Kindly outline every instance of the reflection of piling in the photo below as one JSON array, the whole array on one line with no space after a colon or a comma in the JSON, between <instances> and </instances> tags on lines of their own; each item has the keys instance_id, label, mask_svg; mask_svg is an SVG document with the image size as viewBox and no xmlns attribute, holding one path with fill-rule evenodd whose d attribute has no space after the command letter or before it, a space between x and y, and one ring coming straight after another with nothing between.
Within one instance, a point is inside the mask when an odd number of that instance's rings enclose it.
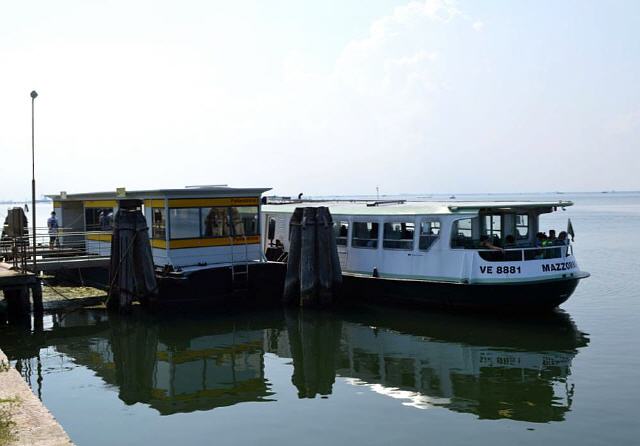
<instances>
[{"instance_id":1,"label":"reflection of piling","mask_svg":"<svg viewBox=\"0 0 640 446\"><path fill-rule=\"evenodd\" d=\"M146 220L140 210L119 209L115 217L111 248L110 281L109 298L108 303L110 308L117 308L122 311L130 306L134 298L143 301L157 292L157 285L155 277L154 265Z\"/></svg>"},{"instance_id":2,"label":"reflection of piling","mask_svg":"<svg viewBox=\"0 0 640 446\"><path fill-rule=\"evenodd\" d=\"M144 316L137 317L136 313L129 315L113 315L108 319L111 330L110 338L115 372L116 382L119 388L119 396L128 406L141 401L148 401L151 396L152 382L157 361L158 343L158 329L156 324L145 323Z\"/></svg>"},{"instance_id":3,"label":"reflection of piling","mask_svg":"<svg viewBox=\"0 0 640 446\"><path fill-rule=\"evenodd\" d=\"M339 349L342 332L342 322L331 315L308 310L293 311L289 310L285 314L287 329L294 366L292 381L298 390L298 398L313 398L317 395L331 395L338 365Z\"/></svg>"},{"instance_id":4,"label":"reflection of piling","mask_svg":"<svg viewBox=\"0 0 640 446\"><path fill-rule=\"evenodd\" d=\"M334 295L342 281L341 270L338 257L332 218L328 208L324 207L297 208L291 217L289 238L290 244L283 302L288 303L299 302L300 306L323 305L331 303Z\"/></svg>"}]
</instances>

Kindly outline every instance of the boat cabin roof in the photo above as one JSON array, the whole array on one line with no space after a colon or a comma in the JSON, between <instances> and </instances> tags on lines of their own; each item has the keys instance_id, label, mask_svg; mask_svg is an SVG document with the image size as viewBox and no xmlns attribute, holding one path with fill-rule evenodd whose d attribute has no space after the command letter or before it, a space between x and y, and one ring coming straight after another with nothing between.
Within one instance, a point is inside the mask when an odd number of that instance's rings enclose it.
<instances>
[{"instance_id":1,"label":"boat cabin roof","mask_svg":"<svg viewBox=\"0 0 640 446\"><path fill-rule=\"evenodd\" d=\"M55 201L68 200L66 201L99 200L138 199L179 198L198 198L221 197L236 197L259 196L263 193L272 189L269 188L236 188L225 186L200 186L198 187L189 187L178 189L161 189L149 190L125 191L124 197L116 191L102 192L95 192L71 194L64 196L62 194L50 195L46 196Z\"/></svg>"},{"instance_id":2,"label":"boat cabin roof","mask_svg":"<svg viewBox=\"0 0 640 446\"><path fill-rule=\"evenodd\" d=\"M341 215L407 215L460 214L476 214L481 211L506 212L524 212L534 209L541 213L551 212L555 208L573 206L573 201L484 201L469 201L465 202L459 201L430 202L414 201L404 201L399 201L305 201L276 204L268 204L263 206L263 213L292 213L298 207L311 206L315 207L324 206L329 207L332 214Z\"/></svg>"}]
</instances>

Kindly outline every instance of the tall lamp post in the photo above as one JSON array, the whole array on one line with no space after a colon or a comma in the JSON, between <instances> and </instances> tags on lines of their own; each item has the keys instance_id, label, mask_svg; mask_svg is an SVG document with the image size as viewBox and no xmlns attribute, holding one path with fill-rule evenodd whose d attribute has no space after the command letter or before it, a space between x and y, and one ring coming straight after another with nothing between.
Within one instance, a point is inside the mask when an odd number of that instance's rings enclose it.
<instances>
[{"instance_id":1,"label":"tall lamp post","mask_svg":"<svg viewBox=\"0 0 640 446\"><path fill-rule=\"evenodd\" d=\"M34 101L38 95L35 90L30 93L32 101L32 170L32 227L33 249L33 271L36 275L36 207L36 193L35 170L35 156L34 119Z\"/></svg>"}]
</instances>

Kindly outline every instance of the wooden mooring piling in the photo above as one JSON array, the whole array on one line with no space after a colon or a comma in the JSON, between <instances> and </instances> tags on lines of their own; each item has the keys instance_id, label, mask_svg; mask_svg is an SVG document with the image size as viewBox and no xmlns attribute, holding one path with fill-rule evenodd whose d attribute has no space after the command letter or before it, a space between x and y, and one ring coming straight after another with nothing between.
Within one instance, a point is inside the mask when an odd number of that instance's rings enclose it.
<instances>
[{"instance_id":1,"label":"wooden mooring piling","mask_svg":"<svg viewBox=\"0 0 640 446\"><path fill-rule=\"evenodd\" d=\"M331 214L327 207L307 207L295 209L290 221L290 245L285 282L283 300L286 304L298 304L302 306L325 306L332 302L342 282L342 274L337 252L337 247Z\"/></svg>"},{"instance_id":2,"label":"wooden mooring piling","mask_svg":"<svg viewBox=\"0 0 640 446\"><path fill-rule=\"evenodd\" d=\"M115 217L111 248L111 261L109 285L109 297L108 304L109 308L127 311L134 299L144 302L155 297L158 291L158 287L155 276L152 252L148 234L148 227L145 219L140 210L123 208L118 210Z\"/></svg>"}]
</instances>

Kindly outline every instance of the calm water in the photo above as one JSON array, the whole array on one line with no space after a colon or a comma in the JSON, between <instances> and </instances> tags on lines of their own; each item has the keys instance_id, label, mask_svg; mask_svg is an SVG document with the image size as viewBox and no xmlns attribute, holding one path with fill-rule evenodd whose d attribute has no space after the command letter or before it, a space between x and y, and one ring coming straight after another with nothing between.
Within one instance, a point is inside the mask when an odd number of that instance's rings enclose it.
<instances>
[{"instance_id":1,"label":"calm water","mask_svg":"<svg viewBox=\"0 0 640 446\"><path fill-rule=\"evenodd\" d=\"M638 444L637 404L640 399L640 286L637 279L640 272L640 194L554 195L576 201L577 206L544 218L546 228L564 229L570 216L576 231L575 254L582 268L592 273L559 312L542 317L499 317L458 315L372 306L321 312L273 311L250 314L222 315L206 314L109 316L100 311L80 311L47 317L44 333L31 333L8 327L0 328L0 345L77 444L292 444L561 444Z\"/></svg>"}]
</instances>

